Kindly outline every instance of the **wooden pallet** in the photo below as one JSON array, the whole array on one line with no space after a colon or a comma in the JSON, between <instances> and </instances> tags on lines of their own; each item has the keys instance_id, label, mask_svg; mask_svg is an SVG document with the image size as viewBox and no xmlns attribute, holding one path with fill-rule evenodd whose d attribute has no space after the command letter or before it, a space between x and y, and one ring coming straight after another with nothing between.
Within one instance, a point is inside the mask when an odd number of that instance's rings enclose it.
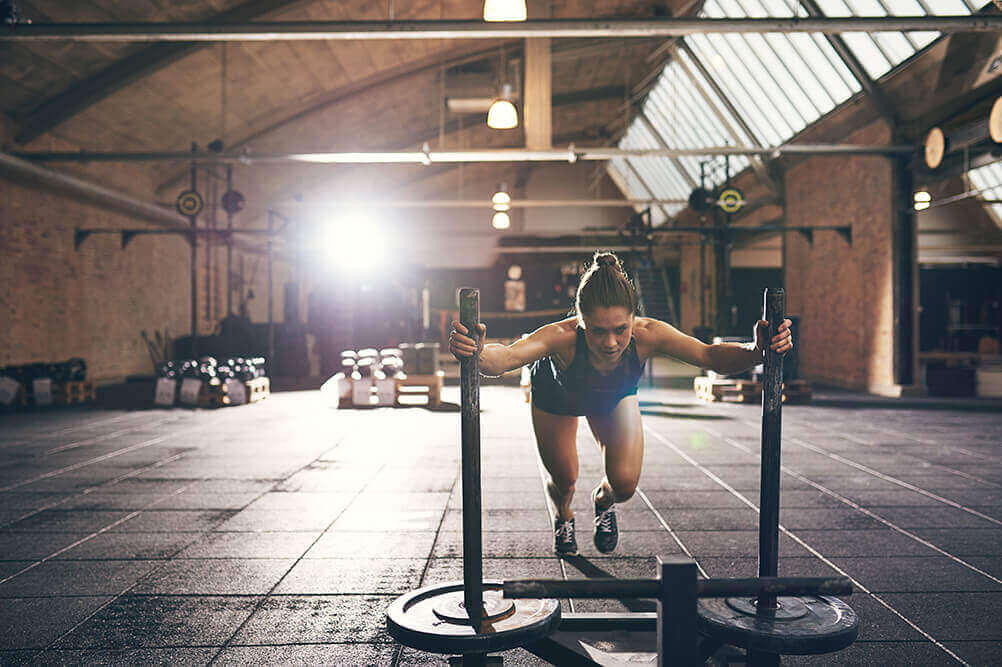
<instances>
[{"instance_id":1,"label":"wooden pallet","mask_svg":"<svg viewBox=\"0 0 1002 667\"><path fill-rule=\"evenodd\" d=\"M696 377L694 381L694 389L698 398L707 402L728 401L746 403L761 402L762 396L762 382L743 380L711 379L707 377ZM805 380L792 380L783 384L782 402L787 403L802 403L809 402L812 396L810 384Z\"/></svg>"},{"instance_id":2,"label":"wooden pallet","mask_svg":"<svg viewBox=\"0 0 1002 667\"><path fill-rule=\"evenodd\" d=\"M441 391L443 386L445 373L442 369L435 373L427 375L401 374L396 378L396 398L395 405L399 407L403 406L424 405L433 408L438 407L441 403ZM419 400L423 396L428 397L426 402Z\"/></svg>"},{"instance_id":3,"label":"wooden pallet","mask_svg":"<svg viewBox=\"0 0 1002 667\"><path fill-rule=\"evenodd\" d=\"M270 396L270 379L267 377L259 377L245 382L247 393L247 403L254 403L265 399Z\"/></svg>"},{"instance_id":4,"label":"wooden pallet","mask_svg":"<svg viewBox=\"0 0 1002 667\"><path fill-rule=\"evenodd\" d=\"M218 408L230 404L227 387L216 378L209 382L203 382L198 397L198 407L209 408Z\"/></svg>"},{"instance_id":5,"label":"wooden pallet","mask_svg":"<svg viewBox=\"0 0 1002 667\"><path fill-rule=\"evenodd\" d=\"M61 405L84 403L96 400L96 383L92 380L87 380L83 381L72 381L60 383L53 383L52 388L53 403Z\"/></svg>"}]
</instances>

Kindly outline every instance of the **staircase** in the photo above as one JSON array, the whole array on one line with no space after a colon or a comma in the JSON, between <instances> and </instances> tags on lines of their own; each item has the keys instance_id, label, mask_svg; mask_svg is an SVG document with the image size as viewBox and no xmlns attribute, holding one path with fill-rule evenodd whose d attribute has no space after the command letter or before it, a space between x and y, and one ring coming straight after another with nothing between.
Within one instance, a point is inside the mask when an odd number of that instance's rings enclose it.
<instances>
[{"instance_id":1,"label":"staircase","mask_svg":"<svg viewBox=\"0 0 1002 667\"><path fill-rule=\"evenodd\" d=\"M641 312L646 316L658 319L677 326L678 322L675 311L674 301L668 291L669 287L666 274L663 268L655 265L650 260L640 259L631 262L631 272L640 297Z\"/></svg>"}]
</instances>

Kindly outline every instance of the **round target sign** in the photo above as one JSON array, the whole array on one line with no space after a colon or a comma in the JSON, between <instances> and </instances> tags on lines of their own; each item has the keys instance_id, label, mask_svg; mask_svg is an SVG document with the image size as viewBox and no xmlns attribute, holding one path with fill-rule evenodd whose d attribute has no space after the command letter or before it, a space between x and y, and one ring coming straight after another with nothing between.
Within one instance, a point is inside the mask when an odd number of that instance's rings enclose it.
<instances>
[{"instance_id":1,"label":"round target sign","mask_svg":"<svg viewBox=\"0 0 1002 667\"><path fill-rule=\"evenodd\" d=\"M727 213L734 213L741 209L744 203L744 199L742 194L739 190L731 188L721 192L719 199L719 205L722 210Z\"/></svg>"},{"instance_id":2,"label":"round target sign","mask_svg":"<svg viewBox=\"0 0 1002 667\"><path fill-rule=\"evenodd\" d=\"M176 209L181 214L189 217L198 215L202 210L204 203L202 197L198 192L191 190L186 190L179 195L176 201Z\"/></svg>"}]
</instances>

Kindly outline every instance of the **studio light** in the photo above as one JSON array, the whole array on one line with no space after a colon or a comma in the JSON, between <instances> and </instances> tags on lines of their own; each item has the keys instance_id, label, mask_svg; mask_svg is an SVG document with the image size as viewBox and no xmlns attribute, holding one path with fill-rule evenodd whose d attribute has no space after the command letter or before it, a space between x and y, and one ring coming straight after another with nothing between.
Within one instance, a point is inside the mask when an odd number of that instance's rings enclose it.
<instances>
[{"instance_id":1,"label":"studio light","mask_svg":"<svg viewBox=\"0 0 1002 667\"><path fill-rule=\"evenodd\" d=\"M485 0L484 4L483 15L484 20L490 22L513 21L525 21L527 17L526 3L522 0Z\"/></svg>"},{"instance_id":2,"label":"studio light","mask_svg":"<svg viewBox=\"0 0 1002 667\"><path fill-rule=\"evenodd\" d=\"M488 112L487 123L490 128L495 129L511 129L517 127L518 123L517 111L514 105L511 101L511 86L505 83L502 88L501 96L493 102Z\"/></svg>"},{"instance_id":3,"label":"studio light","mask_svg":"<svg viewBox=\"0 0 1002 667\"><path fill-rule=\"evenodd\" d=\"M508 213L503 211L498 211L494 213L492 220L492 226L496 229L501 230L508 229L511 223Z\"/></svg>"},{"instance_id":4,"label":"studio light","mask_svg":"<svg viewBox=\"0 0 1002 667\"><path fill-rule=\"evenodd\" d=\"M506 186L502 184L492 198L492 204L495 211L502 212L510 209L511 197L506 191Z\"/></svg>"}]
</instances>

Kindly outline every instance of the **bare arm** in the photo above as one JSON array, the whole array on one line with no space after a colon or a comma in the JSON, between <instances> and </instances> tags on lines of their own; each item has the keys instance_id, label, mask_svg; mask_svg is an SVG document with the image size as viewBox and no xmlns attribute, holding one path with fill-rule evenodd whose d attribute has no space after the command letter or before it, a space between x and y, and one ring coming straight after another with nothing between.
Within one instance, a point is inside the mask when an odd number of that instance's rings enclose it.
<instances>
[{"instance_id":1,"label":"bare arm","mask_svg":"<svg viewBox=\"0 0 1002 667\"><path fill-rule=\"evenodd\" d=\"M521 367L547 355L567 336L566 327L560 322L545 325L527 336L508 345L482 343L486 330L485 324L480 324L479 343L474 343L473 339L469 337L467 328L457 321L452 322L452 332L450 336L450 350L457 359L468 358L479 348L480 352L480 368L482 375L497 376Z\"/></svg>"},{"instance_id":2,"label":"bare arm","mask_svg":"<svg viewBox=\"0 0 1002 667\"><path fill-rule=\"evenodd\" d=\"M768 330L768 323L760 320L755 327L755 343L720 343L708 345L679 331L672 326L658 320L648 320L645 328L653 354L670 356L692 365L710 369L725 375L739 372L761 362L764 356L765 341ZM785 319L769 346L775 351L784 354L793 347L792 339L789 329L791 322Z\"/></svg>"}]
</instances>

